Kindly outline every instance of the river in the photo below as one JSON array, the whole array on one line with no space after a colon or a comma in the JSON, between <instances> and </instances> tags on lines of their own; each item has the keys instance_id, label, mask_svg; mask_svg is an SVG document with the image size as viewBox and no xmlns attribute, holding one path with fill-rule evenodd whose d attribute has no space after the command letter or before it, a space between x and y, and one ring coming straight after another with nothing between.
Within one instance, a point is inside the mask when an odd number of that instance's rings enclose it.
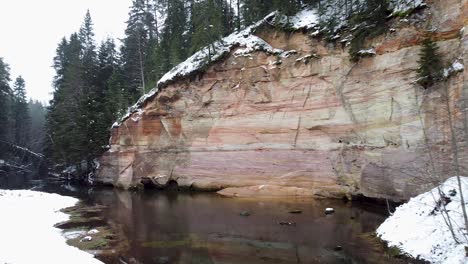
<instances>
[{"instance_id":1,"label":"river","mask_svg":"<svg viewBox=\"0 0 468 264\"><path fill-rule=\"evenodd\" d=\"M87 205L100 205L105 207L103 218L114 227L118 227L128 246L122 257L135 263L239 263L247 264L270 263L406 263L405 261L388 256L377 239L373 238L373 232L387 217L385 207L359 202L347 202L336 200L315 200L286 198L281 200L232 199L223 197L210 193L180 193L151 191L141 192L129 192L106 188L83 188L61 183L51 184L43 181L13 182L0 182L0 188L18 189L25 188L32 188L37 191L52 192L79 198ZM326 215L324 211L330 207L336 209L334 214Z\"/></svg>"}]
</instances>

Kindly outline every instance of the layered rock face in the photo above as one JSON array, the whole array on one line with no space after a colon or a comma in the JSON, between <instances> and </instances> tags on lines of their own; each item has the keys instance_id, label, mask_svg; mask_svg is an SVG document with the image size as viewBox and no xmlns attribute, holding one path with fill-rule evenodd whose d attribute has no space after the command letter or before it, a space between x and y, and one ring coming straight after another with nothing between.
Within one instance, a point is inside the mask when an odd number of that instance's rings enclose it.
<instances>
[{"instance_id":1,"label":"layered rock face","mask_svg":"<svg viewBox=\"0 0 468 264\"><path fill-rule=\"evenodd\" d=\"M280 56L259 51L236 57L233 52L223 60L212 64L205 72L194 77L181 79L165 87L145 103L142 109L132 115L112 131L111 148L102 158L97 180L125 188L145 184L164 185L177 183L179 187L207 190L220 190L222 194L234 196L308 196L341 198L356 195L397 200L406 199L428 189L437 178L453 175L450 119L455 126L460 163L466 160L465 141L465 96L468 92L468 74L467 70L455 74L435 87L425 89L415 84L421 42L424 37L425 22L413 23L407 20L396 19L390 23L395 30L367 44L376 48L376 56L364 58L357 63L350 62L347 48L339 44L331 44L302 32L288 33L267 29L256 35L275 48L290 51ZM468 22L468 0L430 1L430 7L420 13L436 30L437 43L444 61L451 63L458 59L463 64L468 65L468 30L460 31ZM448 106L445 99L446 91L449 95Z\"/></svg>"}]
</instances>

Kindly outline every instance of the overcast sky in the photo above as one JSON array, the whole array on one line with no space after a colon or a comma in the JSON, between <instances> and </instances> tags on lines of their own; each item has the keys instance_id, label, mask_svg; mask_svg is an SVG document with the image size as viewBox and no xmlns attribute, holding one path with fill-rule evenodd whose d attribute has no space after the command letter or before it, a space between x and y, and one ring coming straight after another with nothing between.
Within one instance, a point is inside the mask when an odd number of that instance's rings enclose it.
<instances>
[{"instance_id":1,"label":"overcast sky","mask_svg":"<svg viewBox=\"0 0 468 264\"><path fill-rule=\"evenodd\" d=\"M67 36L78 30L82 23L86 10L90 10L93 19L97 41L99 41L109 36L119 38L123 36L131 0L0 0L0 55L11 67L11 77L13 81L20 73L26 81L28 97L47 103L51 98L52 89L51 84L54 72L51 67L56 48L62 37Z\"/></svg>"}]
</instances>

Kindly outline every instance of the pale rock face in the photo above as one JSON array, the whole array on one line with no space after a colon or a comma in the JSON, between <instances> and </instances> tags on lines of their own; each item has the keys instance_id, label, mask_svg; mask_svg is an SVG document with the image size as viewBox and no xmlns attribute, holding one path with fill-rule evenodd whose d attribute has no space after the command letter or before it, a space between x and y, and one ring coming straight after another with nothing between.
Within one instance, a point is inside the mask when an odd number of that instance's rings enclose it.
<instances>
[{"instance_id":1,"label":"pale rock face","mask_svg":"<svg viewBox=\"0 0 468 264\"><path fill-rule=\"evenodd\" d=\"M235 50L225 60L215 63L201 75L180 80L166 87L144 105L143 111L135 113L112 132L111 148L101 159L98 181L126 188L150 181L159 187L174 181L181 187L209 190L221 190L222 194L233 196L306 196L339 198L354 195L401 200L419 194L432 186L433 178L427 180L429 153L422 128L424 124L439 175L450 174L450 133L442 89L438 88L423 89L414 84L423 31L405 23L396 25L396 31L374 40L375 56L362 59L358 64L351 63L346 49L323 42L301 33L262 32L257 35L276 49L298 51L281 59L281 64L275 63L279 56L257 51L247 56L235 56ZM451 61L459 57L461 63L468 65L466 29L459 37L460 29L467 25L468 1L432 1L433 25L439 25L438 44L444 60ZM460 143L460 161L466 160L464 122L464 99L468 89L467 70L455 75L442 85L450 92L450 104Z\"/></svg>"}]
</instances>

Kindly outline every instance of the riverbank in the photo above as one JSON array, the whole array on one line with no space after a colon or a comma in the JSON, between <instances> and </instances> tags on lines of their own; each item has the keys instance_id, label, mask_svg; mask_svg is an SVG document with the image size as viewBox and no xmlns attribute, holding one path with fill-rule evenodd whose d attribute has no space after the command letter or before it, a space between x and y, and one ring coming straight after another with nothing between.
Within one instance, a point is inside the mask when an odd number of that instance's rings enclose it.
<instances>
[{"instance_id":1,"label":"riverbank","mask_svg":"<svg viewBox=\"0 0 468 264\"><path fill-rule=\"evenodd\" d=\"M468 263L468 235L464 225L460 194L457 178L453 177L445 182L439 187L413 198L407 203L397 208L394 214L385 221L377 230L378 235L384 240L388 242L389 246L397 248L402 252L414 258L422 259L432 263L451 264L461 264ZM465 205L468 192L468 177L460 177L461 184L465 199ZM448 222L453 226L453 235L449 227Z\"/></svg>"},{"instance_id":2,"label":"riverbank","mask_svg":"<svg viewBox=\"0 0 468 264\"><path fill-rule=\"evenodd\" d=\"M62 235L61 230L53 226L57 223L68 220L69 216L59 210L75 205L78 201L77 199L58 195L31 191L12 191L0 190L0 208L2 212L0 219L0 263L28 264L33 263L39 263L60 264L64 263L73 264L80 264L84 263L91 264L98 264L103 263L95 259L91 254L81 251L77 248L67 245L66 240Z\"/></svg>"}]
</instances>

